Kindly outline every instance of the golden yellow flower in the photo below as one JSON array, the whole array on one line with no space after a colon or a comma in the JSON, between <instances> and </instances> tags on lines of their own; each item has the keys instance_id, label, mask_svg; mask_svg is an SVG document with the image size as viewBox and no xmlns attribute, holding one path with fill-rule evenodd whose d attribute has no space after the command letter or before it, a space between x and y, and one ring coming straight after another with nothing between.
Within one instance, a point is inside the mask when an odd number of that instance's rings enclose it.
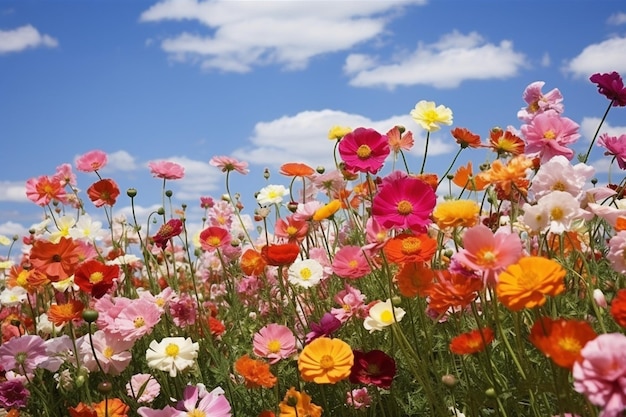
<instances>
[{"instance_id":1,"label":"golden yellow flower","mask_svg":"<svg viewBox=\"0 0 626 417\"><path fill-rule=\"evenodd\" d=\"M478 204L471 200L449 200L438 203L433 212L434 222L442 229L449 227L472 227L477 223L479 211L480 209Z\"/></svg>"},{"instance_id":2,"label":"golden yellow flower","mask_svg":"<svg viewBox=\"0 0 626 417\"><path fill-rule=\"evenodd\" d=\"M279 405L280 411L279 417L301 417L305 416L312 417L321 417L323 409L319 406L311 402L311 397L305 393L297 391L294 387L291 387L286 394L283 400Z\"/></svg>"},{"instance_id":3,"label":"golden yellow flower","mask_svg":"<svg viewBox=\"0 0 626 417\"><path fill-rule=\"evenodd\" d=\"M348 127L335 125L335 126L331 127L328 134L328 139L333 140L339 140L352 131L352 129Z\"/></svg>"},{"instance_id":4,"label":"golden yellow flower","mask_svg":"<svg viewBox=\"0 0 626 417\"><path fill-rule=\"evenodd\" d=\"M326 219L330 217L338 211L342 206L341 200L336 199L331 201L327 204L323 206L316 210L312 218L315 221L320 221Z\"/></svg>"},{"instance_id":5,"label":"golden yellow flower","mask_svg":"<svg viewBox=\"0 0 626 417\"><path fill-rule=\"evenodd\" d=\"M300 371L302 379L306 381L312 381L318 384L332 384L349 377L354 360L354 356L351 347L345 342L339 339L333 339L326 337L318 337L303 348L298 360L298 368Z\"/></svg>"}]
</instances>

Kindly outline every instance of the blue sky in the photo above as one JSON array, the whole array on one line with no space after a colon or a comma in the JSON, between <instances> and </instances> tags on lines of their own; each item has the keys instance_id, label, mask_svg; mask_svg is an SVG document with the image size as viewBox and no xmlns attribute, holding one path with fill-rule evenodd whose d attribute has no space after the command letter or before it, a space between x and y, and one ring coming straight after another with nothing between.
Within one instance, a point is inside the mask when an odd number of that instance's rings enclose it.
<instances>
[{"instance_id":1,"label":"blue sky","mask_svg":"<svg viewBox=\"0 0 626 417\"><path fill-rule=\"evenodd\" d=\"M331 125L374 127L383 133L398 123L415 133L416 145L408 160L418 171L425 135L408 114L418 100L429 100L452 108L455 124L433 135L426 170L443 172L457 148L448 131L454 127L465 127L485 138L491 127L521 126L515 114L523 106L522 91L532 81L546 81L544 92L558 87L564 96L565 115L580 124L582 136L575 149L584 153L608 102L587 79L592 73L617 71L626 77L626 4L619 0L523 1L409 1L201 1L197 0L133 1L4 1L0 2L0 144L0 235L20 234L41 220L42 209L25 199L24 184L31 177L54 174L56 167L90 150L99 149L109 153L109 165L101 174L115 179L124 193L115 211L127 212L126 188L138 188L137 204L144 213L159 205L162 182L149 176L148 161L168 160L180 163L187 171L183 180L169 182L176 204L185 203L199 219L199 196L220 196L224 191L224 175L207 163L213 155L231 155L251 164L249 176L233 175L232 189L241 193L250 213L254 207L253 193L269 183L288 185L277 169L283 162L296 161L332 167L332 142L326 138ZM626 133L626 110L614 107L602 132ZM608 169L600 148L595 150L590 161L600 176ZM96 178L92 175L79 175L79 188L84 192ZM487 152L470 155L477 165L488 157ZM272 174L268 183L261 177L266 166Z\"/></svg>"}]
</instances>

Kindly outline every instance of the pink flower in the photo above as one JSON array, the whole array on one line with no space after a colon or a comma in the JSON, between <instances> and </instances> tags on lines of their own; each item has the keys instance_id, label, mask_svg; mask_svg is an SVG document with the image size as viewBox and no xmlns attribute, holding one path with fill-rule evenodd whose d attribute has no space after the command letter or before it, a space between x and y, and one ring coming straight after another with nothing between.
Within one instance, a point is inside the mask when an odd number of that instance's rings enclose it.
<instances>
[{"instance_id":1,"label":"pink flower","mask_svg":"<svg viewBox=\"0 0 626 417\"><path fill-rule=\"evenodd\" d=\"M83 172L94 172L104 167L107 163L107 155L105 152L98 150L93 150L82 155L75 159L76 170Z\"/></svg>"},{"instance_id":2,"label":"pink flower","mask_svg":"<svg viewBox=\"0 0 626 417\"><path fill-rule=\"evenodd\" d=\"M343 289L336 294L333 299L340 307L331 309L331 314L332 314L343 323L350 319L352 317L362 317L367 315L367 309L365 303L366 296L360 292L361 291L347 284L345 284Z\"/></svg>"},{"instance_id":3,"label":"pink flower","mask_svg":"<svg viewBox=\"0 0 626 417\"><path fill-rule=\"evenodd\" d=\"M202 386L187 386L183 393L183 400L179 402L176 408L180 411L171 415L173 417L197 416L227 417L231 417L231 407L228 401L224 395L224 391L219 387L209 392Z\"/></svg>"},{"instance_id":4,"label":"pink flower","mask_svg":"<svg viewBox=\"0 0 626 417\"><path fill-rule=\"evenodd\" d=\"M209 162L210 166L218 167L222 172L226 172L235 171L241 174L246 175L249 171L247 162L241 162L236 159L226 156L214 156Z\"/></svg>"},{"instance_id":5,"label":"pink flower","mask_svg":"<svg viewBox=\"0 0 626 417\"><path fill-rule=\"evenodd\" d=\"M26 195L29 200L42 207L50 203L54 200L62 202L66 200L67 195L62 182L59 177L40 176L40 177L27 180L26 185Z\"/></svg>"},{"instance_id":6,"label":"pink flower","mask_svg":"<svg viewBox=\"0 0 626 417\"><path fill-rule=\"evenodd\" d=\"M621 75L614 71L615 72L601 74L599 73L594 74L590 77L590 81L597 84L599 93L605 96L612 101L612 106L626 106L626 90Z\"/></svg>"},{"instance_id":7,"label":"pink flower","mask_svg":"<svg viewBox=\"0 0 626 417\"><path fill-rule=\"evenodd\" d=\"M230 233L225 228L214 226L212 226L205 229L201 232L199 237L201 246L203 250L208 251L213 251L217 249L223 248L225 246L230 244L232 240Z\"/></svg>"},{"instance_id":8,"label":"pink flower","mask_svg":"<svg viewBox=\"0 0 626 417\"><path fill-rule=\"evenodd\" d=\"M157 305L143 298L135 299L130 299L122 297L116 297L114 300L106 296L96 301L94 307L99 313L97 323L99 328L106 332L117 336L126 341L134 341L151 332L154 326L160 321L161 315L161 311Z\"/></svg>"},{"instance_id":9,"label":"pink flower","mask_svg":"<svg viewBox=\"0 0 626 417\"><path fill-rule=\"evenodd\" d=\"M31 374L40 363L47 359L45 344L43 339L37 335L24 335L5 342L0 345L0 360L1 366L4 371L14 371L20 374Z\"/></svg>"},{"instance_id":10,"label":"pink flower","mask_svg":"<svg viewBox=\"0 0 626 417\"><path fill-rule=\"evenodd\" d=\"M388 142L391 149L394 153L398 153L404 150L409 151L414 145L414 141L412 132L408 131L403 135L400 130L399 126L395 126L387 132Z\"/></svg>"},{"instance_id":11,"label":"pink flower","mask_svg":"<svg viewBox=\"0 0 626 417\"><path fill-rule=\"evenodd\" d=\"M539 114L550 112L557 115L563 113L564 107L562 103L563 99L562 95L557 88L552 89L552 90L544 95L541 91L546 82L541 81L536 81L527 86L523 94L523 99L529 105L525 108L523 108L517 113L518 118L526 123L531 122L534 117Z\"/></svg>"},{"instance_id":12,"label":"pink flower","mask_svg":"<svg viewBox=\"0 0 626 417\"><path fill-rule=\"evenodd\" d=\"M102 367L104 373L114 376L119 375L129 364L132 358L130 350L133 345L133 341L124 341L111 334L108 334L100 329L93 334L91 338L84 336L80 339L79 348L81 357L84 365L89 371L94 372ZM93 351L95 351L95 358L93 352Z\"/></svg>"},{"instance_id":13,"label":"pink flower","mask_svg":"<svg viewBox=\"0 0 626 417\"><path fill-rule=\"evenodd\" d=\"M370 407L372 402L372 399L368 392L366 386L361 388L355 389L347 393L346 404L352 407L357 410Z\"/></svg>"},{"instance_id":14,"label":"pink flower","mask_svg":"<svg viewBox=\"0 0 626 417\"><path fill-rule=\"evenodd\" d=\"M286 239L290 241L302 242L307 235L308 229L308 223L306 220L300 219L294 216L289 216L285 219L279 218L276 222L274 233L277 237Z\"/></svg>"},{"instance_id":15,"label":"pink flower","mask_svg":"<svg viewBox=\"0 0 626 417\"><path fill-rule=\"evenodd\" d=\"M538 153L542 163L546 162L553 157L557 155L563 155L570 161L574 155L574 151L566 146L577 141L580 136L578 132L579 125L570 119L549 113L543 113L538 115L528 124L521 126L521 132L526 140L527 145L524 151L528 154Z\"/></svg>"},{"instance_id":16,"label":"pink flower","mask_svg":"<svg viewBox=\"0 0 626 417\"><path fill-rule=\"evenodd\" d=\"M168 405L167 405L162 409L152 409L148 407L139 407L137 412L140 417L169 417L182 415L180 411Z\"/></svg>"},{"instance_id":17,"label":"pink flower","mask_svg":"<svg viewBox=\"0 0 626 417\"><path fill-rule=\"evenodd\" d=\"M583 163L579 163L574 166L571 163L565 156L558 155L541 165L537 173L533 178L529 189L535 196L538 199L556 190L567 192L580 201L584 197L583 188L595 173L595 169L592 167Z\"/></svg>"},{"instance_id":18,"label":"pink flower","mask_svg":"<svg viewBox=\"0 0 626 417\"><path fill-rule=\"evenodd\" d=\"M602 408L601 417L620 417L626 408L626 336L618 333L609 333L600 335L586 344L581 351L582 360L575 362L572 373L574 380L574 389L578 392L584 394L590 402Z\"/></svg>"},{"instance_id":19,"label":"pink flower","mask_svg":"<svg viewBox=\"0 0 626 417\"><path fill-rule=\"evenodd\" d=\"M180 165L176 163L168 161L153 161L148 163L148 167L149 167L153 176L159 178L170 180L180 179L184 177L184 168Z\"/></svg>"},{"instance_id":20,"label":"pink flower","mask_svg":"<svg viewBox=\"0 0 626 417\"><path fill-rule=\"evenodd\" d=\"M127 393L130 397L135 399L139 403L150 403L160 394L160 385L156 379L150 374L136 374L131 377L131 381L126 384Z\"/></svg>"},{"instance_id":21,"label":"pink flower","mask_svg":"<svg viewBox=\"0 0 626 417\"><path fill-rule=\"evenodd\" d=\"M188 294L184 293L170 300L169 305L169 312L175 325L181 328L192 325L196 322L197 302Z\"/></svg>"},{"instance_id":22,"label":"pink flower","mask_svg":"<svg viewBox=\"0 0 626 417\"><path fill-rule=\"evenodd\" d=\"M76 176L72 170L72 165L65 163L56 168L56 173L54 174L54 178L58 178L63 186L67 185L76 186L77 184L77 180Z\"/></svg>"},{"instance_id":23,"label":"pink flower","mask_svg":"<svg viewBox=\"0 0 626 417\"><path fill-rule=\"evenodd\" d=\"M431 186L419 179L410 177L400 171L395 171L383 179L380 190L375 196L372 203L372 215L377 222L385 228L390 229L394 228L409 229L414 232L422 232L431 222L430 216L436 204L436 196Z\"/></svg>"},{"instance_id":24,"label":"pink flower","mask_svg":"<svg viewBox=\"0 0 626 417\"><path fill-rule=\"evenodd\" d=\"M621 274L626 274L626 231L619 231L610 239L609 244L609 251L606 257L610 262L613 270Z\"/></svg>"},{"instance_id":25,"label":"pink flower","mask_svg":"<svg viewBox=\"0 0 626 417\"><path fill-rule=\"evenodd\" d=\"M614 136L609 136L606 132L598 137L598 144L606 149L605 155L613 155L617 161L618 165L621 169L626 169L626 134L623 134L618 137Z\"/></svg>"},{"instance_id":26,"label":"pink flower","mask_svg":"<svg viewBox=\"0 0 626 417\"><path fill-rule=\"evenodd\" d=\"M202 196L204 197L200 197L200 204L201 208L208 209L213 207L215 203L214 202L213 198L209 196Z\"/></svg>"},{"instance_id":27,"label":"pink flower","mask_svg":"<svg viewBox=\"0 0 626 417\"><path fill-rule=\"evenodd\" d=\"M483 279L486 283L493 284L497 282L497 276L510 265L518 261L522 255L522 242L517 234L499 231L494 234L487 226L480 224L466 230L463 236L463 248L458 251L454 256L454 260L463 265L466 269L480 271L483 275Z\"/></svg>"},{"instance_id":28,"label":"pink flower","mask_svg":"<svg viewBox=\"0 0 626 417\"><path fill-rule=\"evenodd\" d=\"M287 326L271 323L260 329L253 337L253 351L257 356L269 359L270 364L274 364L293 355L296 351L296 340L292 331Z\"/></svg>"},{"instance_id":29,"label":"pink flower","mask_svg":"<svg viewBox=\"0 0 626 417\"><path fill-rule=\"evenodd\" d=\"M334 258L332 261L332 272L342 278L354 279L358 279L363 277L371 272L371 268L368 261L363 252L362 248L358 246L347 245L343 247L336 253Z\"/></svg>"},{"instance_id":30,"label":"pink flower","mask_svg":"<svg viewBox=\"0 0 626 417\"><path fill-rule=\"evenodd\" d=\"M382 167L386 158L390 152L388 138L375 130L361 127L345 135L339 143L338 150L347 170L353 172L365 172L374 174L378 172Z\"/></svg>"}]
</instances>

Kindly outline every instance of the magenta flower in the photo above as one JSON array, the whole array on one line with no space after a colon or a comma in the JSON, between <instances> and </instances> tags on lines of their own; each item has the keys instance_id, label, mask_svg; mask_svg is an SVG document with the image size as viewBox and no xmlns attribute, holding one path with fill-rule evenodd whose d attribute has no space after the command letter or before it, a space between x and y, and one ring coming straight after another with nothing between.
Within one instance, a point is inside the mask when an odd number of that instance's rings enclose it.
<instances>
[{"instance_id":1,"label":"magenta flower","mask_svg":"<svg viewBox=\"0 0 626 417\"><path fill-rule=\"evenodd\" d=\"M542 113L551 112L557 115L563 113L564 107L562 103L563 97L559 90L555 88L545 94L542 93L542 88L546 83L542 81L536 81L527 86L523 94L523 100L527 103L527 107L520 110L517 115L519 119L524 121L525 123L529 123L536 116Z\"/></svg>"},{"instance_id":2,"label":"magenta flower","mask_svg":"<svg viewBox=\"0 0 626 417\"><path fill-rule=\"evenodd\" d=\"M8 340L0 345L0 361L2 368L6 371L14 371L19 374L26 375L32 374L39 364L47 359L46 349L44 340L38 335L25 335Z\"/></svg>"},{"instance_id":3,"label":"magenta flower","mask_svg":"<svg viewBox=\"0 0 626 417\"><path fill-rule=\"evenodd\" d=\"M343 247L336 253L332 263L332 267L333 273L342 278L353 279L359 279L371 272L371 267L361 247L357 246L348 245Z\"/></svg>"},{"instance_id":4,"label":"magenta flower","mask_svg":"<svg viewBox=\"0 0 626 417\"><path fill-rule=\"evenodd\" d=\"M431 222L430 217L436 204L436 196L431 186L419 179L410 177L400 171L395 171L383 179L380 190L375 196L372 203L372 215L377 222L385 228L390 229L394 228L409 229L417 233L423 231Z\"/></svg>"},{"instance_id":5,"label":"magenta flower","mask_svg":"<svg viewBox=\"0 0 626 417\"><path fill-rule=\"evenodd\" d=\"M599 93L605 96L612 101L612 106L626 106L626 90L622 78L619 73L615 72L601 74L599 73L594 74L590 77L590 81L597 84Z\"/></svg>"},{"instance_id":6,"label":"magenta flower","mask_svg":"<svg viewBox=\"0 0 626 417\"><path fill-rule=\"evenodd\" d=\"M148 167L149 167L153 176L159 178L170 180L180 179L184 177L184 167L176 163L168 161L153 161L148 163Z\"/></svg>"},{"instance_id":7,"label":"magenta flower","mask_svg":"<svg viewBox=\"0 0 626 417\"><path fill-rule=\"evenodd\" d=\"M339 143L338 150L347 170L353 172L365 172L375 174L381 169L387 156L390 154L390 150L388 138L375 130L361 127L354 130L343 137Z\"/></svg>"},{"instance_id":8,"label":"magenta flower","mask_svg":"<svg viewBox=\"0 0 626 417\"><path fill-rule=\"evenodd\" d=\"M572 373L574 380L574 389L578 392L584 394L590 402L602 408L601 417L620 417L626 408L626 336L619 333L609 333L600 335L586 344L581 351L582 360L575 362L573 368Z\"/></svg>"},{"instance_id":9,"label":"magenta flower","mask_svg":"<svg viewBox=\"0 0 626 417\"><path fill-rule=\"evenodd\" d=\"M342 326L342 322L332 314L327 312L322 317L319 323L311 322L309 323L311 331L306 335L306 344L319 337L325 336L328 337Z\"/></svg>"},{"instance_id":10,"label":"magenta flower","mask_svg":"<svg viewBox=\"0 0 626 417\"><path fill-rule=\"evenodd\" d=\"M0 408L7 410L14 408L15 409L26 407L29 399L30 393L26 388L21 379L13 379L0 382Z\"/></svg>"},{"instance_id":11,"label":"magenta flower","mask_svg":"<svg viewBox=\"0 0 626 417\"><path fill-rule=\"evenodd\" d=\"M270 364L274 364L293 355L296 351L296 340L292 331L287 326L271 323L260 329L253 337L253 351L257 356L269 359Z\"/></svg>"},{"instance_id":12,"label":"magenta flower","mask_svg":"<svg viewBox=\"0 0 626 417\"><path fill-rule=\"evenodd\" d=\"M209 162L210 165L219 168L223 172L227 172L234 171L238 172L243 175L245 175L249 172L248 167L248 163L239 161L236 159L226 156L214 156Z\"/></svg>"},{"instance_id":13,"label":"magenta flower","mask_svg":"<svg viewBox=\"0 0 626 417\"><path fill-rule=\"evenodd\" d=\"M175 325L181 328L192 325L196 322L197 310L197 304L196 300L186 293L182 293L180 296L172 298L169 303L169 312Z\"/></svg>"},{"instance_id":14,"label":"magenta flower","mask_svg":"<svg viewBox=\"0 0 626 417\"><path fill-rule=\"evenodd\" d=\"M525 151L528 154L537 153L540 158L542 163L546 162L556 155L563 155L570 161L574 155L574 151L566 146L577 141L580 136L578 132L579 125L570 119L549 113L538 114L529 124L522 125L521 131L526 140L527 145Z\"/></svg>"},{"instance_id":15,"label":"magenta flower","mask_svg":"<svg viewBox=\"0 0 626 417\"><path fill-rule=\"evenodd\" d=\"M606 132L598 137L598 144L606 149L605 155L613 155L617 162L620 169L626 169L626 134L623 134L618 137L614 136L610 136Z\"/></svg>"},{"instance_id":16,"label":"magenta flower","mask_svg":"<svg viewBox=\"0 0 626 417\"><path fill-rule=\"evenodd\" d=\"M105 152L98 150L93 150L82 155L78 157L75 161L76 169L82 172L94 172L102 168L106 165L108 160Z\"/></svg>"},{"instance_id":17,"label":"magenta flower","mask_svg":"<svg viewBox=\"0 0 626 417\"><path fill-rule=\"evenodd\" d=\"M228 401L224 395L224 391L219 387L209 392L203 387L194 386L188 385L183 392L183 400L178 403L176 407L181 412L172 414L172 417L196 416L227 417L231 417L231 407Z\"/></svg>"}]
</instances>

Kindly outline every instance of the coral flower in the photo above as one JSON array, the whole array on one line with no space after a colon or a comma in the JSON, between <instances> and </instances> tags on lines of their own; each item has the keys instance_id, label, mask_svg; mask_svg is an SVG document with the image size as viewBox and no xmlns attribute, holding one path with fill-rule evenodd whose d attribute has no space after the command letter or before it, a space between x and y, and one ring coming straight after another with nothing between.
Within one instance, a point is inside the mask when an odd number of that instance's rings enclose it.
<instances>
[{"instance_id":1,"label":"coral flower","mask_svg":"<svg viewBox=\"0 0 626 417\"><path fill-rule=\"evenodd\" d=\"M101 298L113 285L113 280L119 277L120 270L118 265L106 265L95 259L90 259L80 264L76 270L74 276L74 283L84 292L91 295L96 298Z\"/></svg>"},{"instance_id":2,"label":"coral flower","mask_svg":"<svg viewBox=\"0 0 626 417\"><path fill-rule=\"evenodd\" d=\"M431 222L430 217L436 204L436 194L428 184L421 180L410 177L400 171L396 171L383 179L380 190L373 199L372 206L372 215L379 224L388 229L395 228L410 229L415 232L422 231Z\"/></svg>"},{"instance_id":3,"label":"coral flower","mask_svg":"<svg viewBox=\"0 0 626 417\"><path fill-rule=\"evenodd\" d=\"M300 248L297 243L289 242L291 243L279 244L271 244L263 246L261 250L261 255L268 265L277 266L283 266L291 264L297 259L300 253Z\"/></svg>"},{"instance_id":4,"label":"coral flower","mask_svg":"<svg viewBox=\"0 0 626 417\"><path fill-rule=\"evenodd\" d=\"M453 121L452 110L442 105L436 106L435 102L422 100L416 104L414 109L409 113L415 122L419 124L422 128L429 132L433 132L437 131L441 128L440 124L451 125Z\"/></svg>"},{"instance_id":5,"label":"coral flower","mask_svg":"<svg viewBox=\"0 0 626 417\"><path fill-rule=\"evenodd\" d=\"M414 140L412 132L408 131L403 134L403 133L398 126L395 126L387 132L386 135L389 141L389 145L391 149L394 153L398 153L403 150L408 151L414 146Z\"/></svg>"},{"instance_id":6,"label":"coral flower","mask_svg":"<svg viewBox=\"0 0 626 417\"><path fill-rule=\"evenodd\" d=\"M381 350L374 350L367 352L363 352L358 350L354 350L354 364L351 369L350 380L353 384L358 384L373 385L379 388L388 389L391 387L392 381L396 373L396 364L394 359Z\"/></svg>"},{"instance_id":7,"label":"coral flower","mask_svg":"<svg viewBox=\"0 0 626 417\"><path fill-rule=\"evenodd\" d=\"M490 344L494 339L494 331L490 328L486 327L481 329L476 329L453 338L449 345L450 351L455 354L474 354L483 351L489 343Z\"/></svg>"},{"instance_id":8,"label":"coral flower","mask_svg":"<svg viewBox=\"0 0 626 417\"><path fill-rule=\"evenodd\" d=\"M105 152L98 150L94 150L86 153L78 157L75 161L75 165L77 170L83 172L94 172L103 168L107 163L107 155Z\"/></svg>"},{"instance_id":9,"label":"coral flower","mask_svg":"<svg viewBox=\"0 0 626 417\"><path fill-rule=\"evenodd\" d=\"M294 387L291 387L285 395L283 401L281 401L279 405L280 411L279 417L321 417L323 409L311 402L311 397L305 393L297 391Z\"/></svg>"},{"instance_id":10,"label":"coral flower","mask_svg":"<svg viewBox=\"0 0 626 417\"><path fill-rule=\"evenodd\" d=\"M500 274L496 288L496 292L500 302L513 311L518 311L524 308L531 308L543 305L546 301L546 295L556 296L565 290L564 279L566 271L559 263L553 260L537 256L522 257L517 263L510 266Z\"/></svg>"},{"instance_id":11,"label":"coral flower","mask_svg":"<svg viewBox=\"0 0 626 417\"><path fill-rule=\"evenodd\" d=\"M525 145L522 139L514 133L509 130L504 130L498 127L495 127L490 132L489 143L488 147L493 151L497 153L498 157L506 156L510 155L515 156L523 154L525 150Z\"/></svg>"},{"instance_id":12,"label":"coral flower","mask_svg":"<svg viewBox=\"0 0 626 417\"><path fill-rule=\"evenodd\" d=\"M554 319L547 317L543 317L534 323L529 336L529 340L546 356L559 366L570 369L572 368L575 362L581 358L580 353L583 347L591 340L597 337L596 333L588 322L576 320Z\"/></svg>"},{"instance_id":13,"label":"coral flower","mask_svg":"<svg viewBox=\"0 0 626 417\"><path fill-rule=\"evenodd\" d=\"M61 326L71 322L75 322L82 319L82 313L84 309L84 306L82 302L78 300L74 300L61 304L54 304L50 306L47 314L50 321L57 326Z\"/></svg>"},{"instance_id":14,"label":"coral flower","mask_svg":"<svg viewBox=\"0 0 626 417\"><path fill-rule=\"evenodd\" d=\"M332 269L335 274L342 278L353 279L358 279L363 277L371 272L371 267L361 247L350 245L345 245L336 253L332 263Z\"/></svg>"},{"instance_id":15,"label":"coral flower","mask_svg":"<svg viewBox=\"0 0 626 417\"><path fill-rule=\"evenodd\" d=\"M182 220L178 219L170 219L169 221L162 225L154 236L151 237L155 245L163 250L167 245L168 241L174 237L178 236L183 230L183 224Z\"/></svg>"},{"instance_id":16,"label":"coral flower","mask_svg":"<svg viewBox=\"0 0 626 417\"><path fill-rule=\"evenodd\" d=\"M451 130L451 134L455 139L462 149L469 147L472 148L479 148L481 145L481 139L479 135L473 133L467 129L458 127Z\"/></svg>"},{"instance_id":17,"label":"coral flower","mask_svg":"<svg viewBox=\"0 0 626 417\"><path fill-rule=\"evenodd\" d=\"M26 183L26 195L29 200L42 207L54 201L65 201L67 195L64 186L61 181L57 178L46 176L41 176L39 177L29 179Z\"/></svg>"},{"instance_id":18,"label":"coral flower","mask_svg":"<svg viewBox=\"0 0 626 417\"><path fill-rule=\"evenodd\" d=\"M96 413L98 417L129 417L130 407L118 398L109 398L93 405L93 408Z\"/></svg>"},{"instance_id":19,"label":"coral flower","mask_svg":"<svg viewBox=\"0 0 626 417\"><path fill-rule=\"evenodd\" d=\"M82 255L82 248L71 238L62 237L57 243L50 242L45 240L35 240L30 251L30 261L33 267L45 274L50 281L55 282L61 281L73 275Z\"/></svg>"},{"instance_id":20,"label":"coral flower","mask_svg":"<svg viewBox=\"0 0 626 417\"><path fill-rule=\"evenodd\" d=\"M626 328L626 289L620 289L616 294L614 298L611 303L610 311L611 315L617 324L623 328Z\"/></svg>"},{"instance_id":21,"label":"coral flower","mask_svg":"<svg viewBox=\"0 0 626 417\"><path fill-rule=\"evenodd\" d=\"M429 309L439 314L445 314L451 310L456 311L464 309L473 301L477 298L479 292L484 286L482 280L469 278L465 275L444 270L445 271L437 271L436 276L436 280L429 292Z\"/></svg>"},{"instance_id":22,"label":"coral flower","mask_svg":"<svg viewBox=\"0 0 626 417\"><path fill-rule=\"evenodd\" d=\"M597 85L599 93L611 100L613 106L626 106L626 87L624 87L624 83L620 74L614 71L610 73L599 73L593 74L589 80Z\"/></svg>"},{"instance_id":23,"label":"coral flower","mask_svg":"<svg viewBox=\"0 0 626 417\"><path fill-rule=\"evenodd\" d=\"M81 402L75 406L77 407L69 407L68 409L70 417L98 417L97 412L90 406L82 402Z\"/></svg>"},{"instance_id":24,"label":"coral flower","mask_svg":"<svg viewBox=\"0 0 626 417\"><path fill-rule=\"evenodd\" d=\"M404 264L395 276L396 283L401 294L406 297L413 297L417 296L426 297L429 293L433 285L434 273L424 262L410 262Z\"/></svg>"},{"instance_id":25,"label":"coral flower","mask_svg":"<svg viewBox=\"0 0 626 417\"><path fill-rule=\"evenodd\" d=\"M248 167L248 163L239 161L236 159L226 156L214 156L209 162L210 165L219 168L223 172L229 172L234 171L238 172L243 175L245 175L249 172Z\"/></svg>"},{"instance_id":26,"label":"coral flower","mask_svg":"<svg viewBox=\"0 0 626 417\"><path fill-rule=\"evenodd\" d=\"M203 250L208 251L214 251L217 249L221 249L231 244L232 238L229 232L225 228L214 226L210 226L201 231L199 236L200 240L200 244Z\"/></svg>"},{"instance_id":27,"label":"coral flower","mask_svg":"<svg viewBox=\"0 0 626 417\"><path fill-rule=\"evenodd\" d=\"M390 152L388 138L375 130L361 127L345 135L339 143L338 150L347 170L353 172L364 172L374 174L378 172L382 167L386 158Z\"/></svg>"},{"instance_id":28,"label":"coral flower","mask_svg":"<svg viewBox=\"0 0 626 417\"><path fill-rule=\"evenodd\" d=\"M301 374L302 379L306 381L312 381L318 384L333 384L350 376L351 371L354 361L354 355L349 345L345 342L339 339L333 339L325 337L319 337L306 345L300 354L298 360L298 368Z\"/></svg>"},{"instance_id":29,"label":"coral flower","mask_svg":"<svg viewBox=\"0 0 626 417\"><path fill-rule=\"evenodd\" d=\"M277 237L286 239L291 242L300 242L304 240L308 232L308 221L301 219L299 219L295 216L289 216L285 219L281 218L277 220L274 233Z\"/></svg>"},{"instance_id":30,"label":"coral flower","mask_svg":"<svg viewBox=\"0 0 626 417\"><path fill-rule=\"evenodd\" d=\"M527 172L533 165L533 161L524 155L519 155L514 157L505 164L500 160L493 161L489 169L479 173L476 176L480 181L496 185L504 196L509 196L513 193L513 188L524 195L526 195L528 187Z\"/></svg>"},{"instance_id":31,"label":"coral flower","mask_svg":"<svg viewBox=\"0 0 626 417\"><path fill-rule=\"evenodd\" d=\"M403 233L396 236L387 241L383 249L388 261L393 263L420 262L430 261L437 248L437 244L436 240L430 237L426 233L416 235Z\"/></svg>"},{"instance_id":32,"label":"coral flower","mask_svg":"<svg viewBox=\"0 0 626 417\"><path fill-rule=\"evenodd\" d=\"M465 188L472 191L480 191L485 189L488 183L480 178L474 175L472 167L472 163L470 160L466 165L458 168L453 177L452 182L456 185L462 188Z\"/></svg>"},{"instance_id":33,"label":"coral flower","mask_svg":"<svg viewBox=\"0 0 626 417\"><path fill-rule=\"evenodd\" d=\"M114 206L117 198L120 194L120 190L114 180L110 179L101 179L90 186L87 191L89 197L96 207L100 207L104 205Z\"/></svg>"},{"instance_id":34,"label":"coral flower","mask_svg":"<svg viewBox=\"0 0 626 417\"><path fill-rule=\"evenodd\" d=\"M277 378L271 373L269 364L263 361L250 358L248 354L246 354L236 360L234 367L235 371L244 378L244 383L247 388L259 388L257 387L272 388L276 384Z\"/></svg>"},{"instance_id":35,"label":"coral flower","mask_svg":"<svg viewBox=\"0 0 626 417\"><path fill-rule=\"evenodd\" d=\"M258 251L250 248L245 250L242 254L240 259L239 264L244 274L249 275L261 275L264 271L267 264L264 259Z\"/></svg>"},{"instance_id":36,"label":"coral flower","mask_svg":"<svg viewBox=\"0 0 626 417\"><path fill-rule=\"evenodd\" d=\"M253 337L253 346L254 352L257 356L269 359L270 364L278 363L282 359L290 358L296 351L296 339L292 331L286 326L274 323L271 323L260 329Z\"/></svg>"},{"instance_id":37,"label":"coral flower","mask_svg":"<svg viewBox=\"0 0 626 417\"><path fill-rule=\"evenodd\" d=\"M290 177L301 177L303 178L311 176L315 174L315 170L307 164L301 163L286 163L281 166L279 172L283 175Z\"/></svg>"},{"instance_id":38,"label":"coral flower","mask_svg":"<svg viewBox=\"0 0 626 417\"><path fill-rule=\"evenodd\" d=\"M168 161L152 161L147 164L153 176L153 177L165 179L172 180L180 179L184 177L184 167L176 163Z\"/></svg>"},{"instance_id":39,"label":"coral flower","mask_svg":"<svg viewBox=\"0 0 626 417\"><path fill-rule=\"evenodd\" d=\"M435 222L441 229L453 227L473 227L477 222L480 209L479 205L474 200L447 200L437 204L433 212L433 217Z\"/></svg>"}]
</instances>

